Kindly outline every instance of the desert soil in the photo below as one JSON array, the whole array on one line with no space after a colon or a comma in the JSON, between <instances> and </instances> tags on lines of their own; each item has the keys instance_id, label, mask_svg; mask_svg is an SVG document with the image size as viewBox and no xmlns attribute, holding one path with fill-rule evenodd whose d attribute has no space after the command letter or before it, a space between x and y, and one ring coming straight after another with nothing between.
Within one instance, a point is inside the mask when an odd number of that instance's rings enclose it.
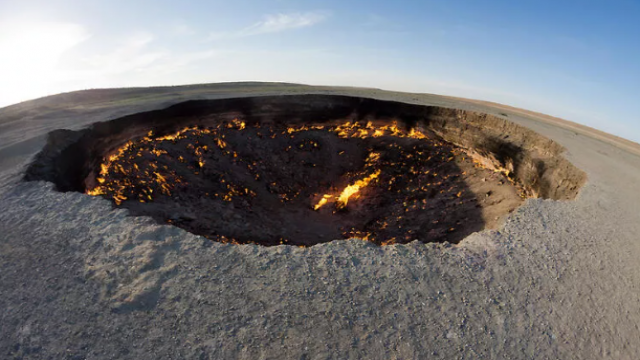
<instances>
[{"instance_id":1,"label":"desert soil","mask_svg":"<svg viewBox=\"0 0 640 360\"><path fill-rule=\"evenodd\" d=\"M285 84L237 83L164 88L99 90L57 95L0 109L0 358L13 359L344 359L501 358L522 359L640 359L640 265L640 191L640 157L634 153L640 148L591 129L507 107L428 94L393 93L374 89L314 87ZM55 192L51 183L19 181L28 163L43 146L48 131L61 128L80 129L92 123L152 109L158 109L188 99L305 93L342 94L478 111L506 117L562 144L570 161L588 174L589 180L575 201L529 200L507 217L497 229L473 233L457 245L413 243L381 247L360 240L336 241L309 247L218 244L170 225L159 225L150 218L129 216L126 209L114 209L108 200L73 192Z\"/></svg>"}]
</instances>

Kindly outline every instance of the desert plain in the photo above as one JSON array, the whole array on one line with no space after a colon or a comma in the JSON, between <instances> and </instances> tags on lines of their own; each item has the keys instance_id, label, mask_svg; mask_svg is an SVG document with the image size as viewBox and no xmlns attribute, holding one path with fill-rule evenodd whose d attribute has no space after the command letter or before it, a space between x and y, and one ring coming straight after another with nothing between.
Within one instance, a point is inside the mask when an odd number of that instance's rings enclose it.
<instances>
[{"instance_id":1,"label":"desert plain","mask_svg":"<svg viewBox=\"0 0 640 360\"><path fill-rule=\"evenodd\" d=\"M429 94L401 93L370 89L267 83L229 83L173 87L91 90L61 94L0 108L0 359L342 359L438 359L636 359L640 357L640 265L640 191L640 145L566 120L498 104ZM114 208L108 200L76 192L57 192L49 181L23 181L25 170L47 142L47 133L59 129L79 130L97 123L194 99L220 99L253 96L302 94L345 95L465 110L493 115L530 129L566 148L562 156L584 172L588 180L574 200L528 199L493 228L473 233L457 244L413 242L382 247L359 239L334 241L307 247L221 244L145 217L130 216L127 210Z\"/></svg>"}]
</instances>

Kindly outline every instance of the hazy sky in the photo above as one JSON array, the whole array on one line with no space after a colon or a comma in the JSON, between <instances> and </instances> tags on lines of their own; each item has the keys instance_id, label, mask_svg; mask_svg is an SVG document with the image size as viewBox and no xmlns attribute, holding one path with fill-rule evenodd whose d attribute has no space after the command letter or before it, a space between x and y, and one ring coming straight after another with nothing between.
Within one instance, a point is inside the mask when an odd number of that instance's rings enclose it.
<instances>
[{"instance_id":1,"label":"hazy sky","mask_svg":"<svg viewBox=\"0 0 640 360\"><path fill-rule=\"evenodd\" d=\"M183 1L0 0L0 106L61 92L91 88L165 85L250 80L375 87L393 90L436 93L489 100L539 111L589 125L640 142L640 1L634 0L456 0L436 1L326 0L322 1L282 0Z\"/></svg>"}]
</instances>

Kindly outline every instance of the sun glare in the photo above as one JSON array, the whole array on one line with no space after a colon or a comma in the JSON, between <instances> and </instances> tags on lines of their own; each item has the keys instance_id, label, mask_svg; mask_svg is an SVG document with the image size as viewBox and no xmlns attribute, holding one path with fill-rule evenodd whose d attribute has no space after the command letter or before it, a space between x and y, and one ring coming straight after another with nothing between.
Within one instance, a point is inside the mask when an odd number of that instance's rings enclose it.
<instances>
[{"instance_id":1,"label":"sun glare","mask_svg":"<svg viewBox=\"0 0 640 360\"><path fill-rule=\"evenodd\" d=\"M3 85L0 91L0 106L4 106L14 103L58 92L64 91L63 82L68 78L67 71L60 66L63 56L67 51L88 39L89 35L82 26L70 23L50 22L0 22L0 66L0 75Z\"/></svg>"}]
</instances>

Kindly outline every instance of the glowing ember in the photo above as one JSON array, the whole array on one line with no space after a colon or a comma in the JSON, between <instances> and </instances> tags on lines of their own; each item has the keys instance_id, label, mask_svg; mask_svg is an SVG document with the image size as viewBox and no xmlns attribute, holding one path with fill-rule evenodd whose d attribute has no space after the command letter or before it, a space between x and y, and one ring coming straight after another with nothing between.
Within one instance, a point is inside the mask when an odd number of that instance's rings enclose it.
<instances>
[{"instance_id":1,"label":"glowing ember","mask_svg":"<svg viewBox=\"0 0 640 360\"><path fill-rule=\"evenodd\" d=\"M349 198L353 195L360 191L361 188L367 186L369 182L376 178L380 175L380 169L373 174L363 179L359 180L355 183L346 187L341 193L338 198L337 203L339 208L344 208L347 206Z\"/></svg>"},{"instance_id":2,"label":"glowing ember","mask_svg":"<svg viewBox=\"0 0 640 360\"><path fill-rule=\"evenodd\" d=\"M314 210L317 210L326 204L327 204L329 199L332 198L332 195L327 194L325 195L324 195L322 199L314 206Z\"/></svg>"}]
</instances>

